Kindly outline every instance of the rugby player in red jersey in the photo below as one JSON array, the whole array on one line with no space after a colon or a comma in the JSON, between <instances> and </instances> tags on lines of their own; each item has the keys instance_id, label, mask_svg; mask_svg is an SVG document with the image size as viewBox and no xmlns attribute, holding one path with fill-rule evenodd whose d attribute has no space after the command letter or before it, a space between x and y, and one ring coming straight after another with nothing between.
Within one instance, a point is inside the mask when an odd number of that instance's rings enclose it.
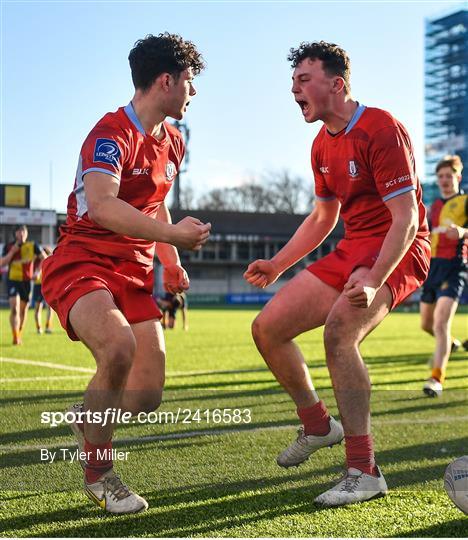
<instances>
[{"instance_id":1,"label":"rugby player in red jersey","mask_svg":"<svg viewBox=\"0 0 468 540\"><path fill-rule=\"evenodd\" d=\"M129 56L135 94L128 105L104 116L89 133L81 149L74 188L69 198L67 216L54 254L43 262L43 294L72 340L81 340L91 351L96 361L97 370L86 391L83 408L84 413L95 413L117 408L134 413L153 410L160 405L164 381L165 349L160 320L161 314L153 298L153 260L155 251L164 268L163 277L166 289L180 292L188 288L189 280L180 262L176 247L198 251L209 236L210 225L188 216L173 226L165 200L184 156L184 144L180 132L164 120L168 117L180 120L195 92L192 79L204 68L203 59L193 44L174 34L164 33L137 41ZM75 421L72 426L84 455L85 491L92 501L109 512L118 514L138 512L147 508L147 502L128 488L113 471L112 442L113 424L85 422L84 426ZM69 411L81 412L81 405L75 405Z\"/></svg>"},{"instance_id":2,"label":"rugby player in red jersey","mask_svg":"<svg viewBox=\"0 0 468 540\"><path fill-rule=\"evenodd\" d=\"M286 245L271 260L257 260L249 265L244 277L254 286L263 288L275 282L282 273L321 244L334 228L340 215L344 222L346 235L333 252L312 264L286 284L265 307L253 323L252 332L258 349L275 376L292 398L303 426L296 441L277 457L278 465L285 467L299 465L318 449L338 443L345 437L347 472L338 484L315 499L316 504L327 506L346 505L384 495L387 491L386 482L375 462L370 423L370 380L359 349L360 344L388 313L422 284L428 272L430 255L429 233L410 139L404 127L386 111L361 105L352 98L350 88L350 61L345 51L336 45L323 42L303 43L288 55L293 67L292 92L306 122L311 123L321 119L324 123L312 146L312 167L315 179L316 206ZM318 397L302 354L292 340L304 332L323 325L327 361L342 424L331 418L325 405Z\"/></svg>"},{"instance_id":3,"label":"rugby player in red jersey","mask_svg":"<svg viewBox=\"0 0 468 540\"><path fill-rule=\"evenodd\" d=\"M465 286L468 260L468 196L460 188L462 177L463 163L458 155L447 155L436 166L437 181L440 189L440 197L435 200L429 211L429 222L431 227L432 255L428 279L424 284L420 302L421 325L424 330L435 337L435 349L432 361L430 378L423 385L423 392L430 397L441 396L451 348L456 348L462 345L451 337L452 322Z\"/></svg>"}]
</instances>

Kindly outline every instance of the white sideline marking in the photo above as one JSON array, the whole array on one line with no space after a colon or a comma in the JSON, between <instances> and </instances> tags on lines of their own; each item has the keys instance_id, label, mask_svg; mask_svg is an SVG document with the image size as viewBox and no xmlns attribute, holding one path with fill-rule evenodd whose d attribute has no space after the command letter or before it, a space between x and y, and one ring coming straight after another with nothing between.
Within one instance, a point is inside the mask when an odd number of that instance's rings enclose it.
<instances>
[{"instance_id":1,"label":"white sideline marking","mask_svg":"<svg viewBox=\"0 0 468 540\"><path fill-rule=\"evenodd\" d=\"M89 375L78 375L60 376L38 377L13 378L0 378L0 384L6 383L27 382L45 381L66 380L71 380L82 379L84 378L89 379Z\"/></svg>"},{"instance_id":2,"label":"white sideline marking","mask_svg":"<svg viewBox=\"0 0 468 540\"><path fill-rule=\"evenodd\" d=\"M114 443L143 443L192 438L211 436L219 436L240 433L252 433L266 431L297 430L297 424L291 425L277 426L255 427L241 429L211 430L203 430L175 433L164 435L138 437L118 438L113 440ZM404 424L438 424L464 421L468 421L468 416L451 416L449 417L441 417L430 419L413 419L377 420L372 422L372 426L379 425ZM0 446L0 452L39 450L43 448L53 448L66 444L58 442L45 445L28 445ZM74 444L69 446L76 446Z\"/></svg>"},{"instance_id":3,"label":"white sideline marking","mask_svg":"<svg viewBox=\"0 0 468 540\"><path fill-rule=\"evenodd\" d=\"M0 362L35 366L61 370L87 373L94 374L96 370L93 368L89 368L33 360L24 359L8 358L0 357ZM227 370L218 370L210 371L204 370L196 371L180 371L166 372L166 376L171 377L179 377L197 375L206 375L227 374L257 372L268 372L268 368L255 368L253 369ZM0 379L0 382L22 382L38 380L46 380L58 378L58 377L32 377L30 378Z\"/></svg>"},{"instance_id":4,"label":"white sideline marking","mask_svg":"<svg viewBox=\"0 0 468 540\"><path fill-rule=\"evenodd\" d=\"M20 359L12 358L5 358L0 358L0 363L10 363L24 365L31 365L35 366L68 371L73 371L87 373L95 373L95 369L82 367L59 364L54 363L50 362L46 362L33 360Z\"/></svg>"}]
</instances>

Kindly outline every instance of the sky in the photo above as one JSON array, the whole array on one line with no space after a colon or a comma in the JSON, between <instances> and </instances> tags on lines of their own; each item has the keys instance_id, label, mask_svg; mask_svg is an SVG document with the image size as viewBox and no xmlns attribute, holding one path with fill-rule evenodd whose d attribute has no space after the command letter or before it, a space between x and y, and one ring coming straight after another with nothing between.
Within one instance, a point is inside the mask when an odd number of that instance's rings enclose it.
<instances>
[{"instance_id":1,"label":"sky","mask_svg":"<svg viewBox=\"0 0 468 540\"><path fill-rule=\"evenodd\" d=\"M177 33L194 42L206 60L207 68L195 81L197 92L184 119L190 130L188 171L182 178L182 186L190 184L198 196L213 188L238 185L245 179L285 169L314 183L310 167L310 146L321 124L306 124L291 94L291 68L286 59L289 49L304 41L324 40L337 43L347 51L351 59L351 83L353 97L363 104L388 110L404 123L413 139L420 178L424 171L424 20L466 6L466 2L439 1L369 2L271 1L225 2L169 1L33 1L25 2L1 0L0 157L0 182L31 184L31 204L33 208L51 208L64 212L73 183L81 144L90 130L104 114L128 103L133 94L127 55L137 38L166 31Z\"/></svg>"}]
</instances>

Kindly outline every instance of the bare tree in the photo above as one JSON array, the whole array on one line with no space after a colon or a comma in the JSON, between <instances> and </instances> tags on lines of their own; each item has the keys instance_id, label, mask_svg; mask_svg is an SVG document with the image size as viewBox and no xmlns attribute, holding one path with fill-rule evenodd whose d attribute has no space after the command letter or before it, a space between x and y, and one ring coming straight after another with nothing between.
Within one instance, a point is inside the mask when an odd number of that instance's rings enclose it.
<instances>
[{"instance_id":1,"label":"bare tree","mask_svg":"<svg viewBox=\"0 0 468 540\"><path fill-rule=\"evenodd\" d=\"M234 188L214 188L199 199L198 205L199 209L205 210L226 211L235 211L239 210L239 206L235 196Z\"/></svg>"},{"instance_id":2,"label":"bare tree","mask_svg":"<svg viewBox=\"0 0 468 540\"><path fill-rule=\"evenodd\" d=\"M195 192L190 182L184 184L183 188L181 188L180 197L180 205L181 209L187 210L192 209L196 209L196 205Z\"/></svg>"},{"instance_id":3,"label":"bare tree","mask_svg":"<svg viewBox=\"0 0 468 540\"><path fill-rule=\"evenodd\" d=\"M268 172L263 177L263 183L268 186L270 194L273 198L275 202L274 212L285 213L293 214L310 212L314 199L312 185L307 186L303 178L298 176L293 177L287 169L279 171Z\"/></svg>"},{"instance_id":4,"label":"bare tree","mask_svg":"<svg viewBox=\"0 0 468 540\"><path fill-rule=\"evenodd\" d=\"M242 184L238 189L238 197L241 204L241 208L245 211L251 212L268 213L274 212L274 199L271 193L265 186L255 182L255 180L251 180Z\"/></svg>"},{"instance_id":5,"label":"bare tree","mask_svg":"<svg viewBox=\"0 0 468 540\"><path fill-rule=\"evenodd\" d=\"M260 182L254 178L249 178L237 187L215 188L203 195L198 202L198 208L207 210L272 213L286 213L293 214L297 213L310 212L314 200L312 185L308 186L301 177L293 177L287 170L267 172Z\"/></svg>"}]
</instances>

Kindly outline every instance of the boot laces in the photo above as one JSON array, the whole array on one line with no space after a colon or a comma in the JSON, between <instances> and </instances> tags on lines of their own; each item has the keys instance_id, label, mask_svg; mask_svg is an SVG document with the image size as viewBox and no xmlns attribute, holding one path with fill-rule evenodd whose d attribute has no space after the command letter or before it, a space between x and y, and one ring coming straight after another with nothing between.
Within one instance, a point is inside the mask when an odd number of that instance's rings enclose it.
<instances>
[{"instance_id":1,"label":"boot laces","mask_svg":"<svg viewBox=\"0 0 468 540\"><path fill-rule=\"evenodd\" d=\"M117 474L114 474L106 479L106 488L108 488L112 496L117 500L121 500L131 495L131 493L128 487L122 482L120 478Z\"/></svg>"},{"instance_id":2,"label":"boot laces","mask_svg":"<svg viewBox=\"0 0 468 540\"><path fill-rule=\"evenodd\" d=\"M344 482L340 490L342 492L354 493L356 490L360 482L361 476L347 474L343 479Z\"/></svg>"}]
</instances>

